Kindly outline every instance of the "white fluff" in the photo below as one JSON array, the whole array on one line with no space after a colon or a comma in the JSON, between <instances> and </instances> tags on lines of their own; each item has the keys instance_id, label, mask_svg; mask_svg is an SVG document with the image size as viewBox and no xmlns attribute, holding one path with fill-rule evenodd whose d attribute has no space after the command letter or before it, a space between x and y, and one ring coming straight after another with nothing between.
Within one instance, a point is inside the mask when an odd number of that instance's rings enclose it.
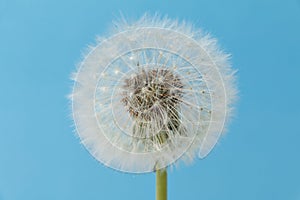
<instances>
[{"instance_id":1,"label":"white fluff","mask_svg":"<svg viewBox=\"0 0 300 200\"><path fill-rule=\"evenodd\" d=\"M205 157L213 148L221 135L232 113L232 105L236 98L236 92L234 72L228 61L229 55L222 52L218 47L215 39L186 23L157 16L153 17L146 15L134 23L129 23L124 20L115 24L112 36L107 38L98 39L97 44L89 48L77 70L72 76L74 80L74 87L71 95L73 116L77 132L83 144L94 157L106 166L122 171L136 173L150 172L160 168L166 167L180 160L191 162L197 155L201 158ZM149 136L158 134L150 131L157 129L159 123L169 120L164 108L157 106L156 111L158 118L147 122L149 125L145 126L143 136L135 137L132 132L137 123L136 119L130 115L122 100L124 94L131 95L130 91L124 86L124 80L136 75L142 69L150 71L154 69L166 69L179 76L184 86L181 90L183 94L178 107L180 126L176 131L167 130L168 140L162 144ZM164 78L160 77L159 82Z\"/></svg>"}]
</instances>

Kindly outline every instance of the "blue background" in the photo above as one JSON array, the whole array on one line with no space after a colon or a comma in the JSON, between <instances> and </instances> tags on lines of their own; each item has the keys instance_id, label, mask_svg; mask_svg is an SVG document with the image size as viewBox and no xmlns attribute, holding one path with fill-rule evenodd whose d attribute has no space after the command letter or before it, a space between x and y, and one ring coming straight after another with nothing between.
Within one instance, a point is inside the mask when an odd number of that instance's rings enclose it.
<instances>
[{"instance_id":1,"label":"blue background","mask_svg":"<svg viewBox=\"0 0 300 200\"><path fill-rule=\"evenodd\" d=\"M47 200L138 199L149 200L155 198L155 174L137 175L119 173L105 167L92 158L74 135L67 96L70 92L72 84L69 77L87 44L93 43L96 35L106 34L111 21L119 17L121 12L131 19L136 19L145 12L167 14L173 18L185 19L208 31L219 40L220 45L233 55L232 63L238 70L240 98L237 108L237 113L231 124L227 133L208 157L203 160L198 160L191 166L182 165L169 171L169 199L242 200L300 200L300 131L299 127L300 119L300 0L226 0L186 0L182 1L168 0L129 0L125 1L73 0L58 1L32 0L0 0L0 200L29 200L40 199Z\"/></svg>"}]
</instances>

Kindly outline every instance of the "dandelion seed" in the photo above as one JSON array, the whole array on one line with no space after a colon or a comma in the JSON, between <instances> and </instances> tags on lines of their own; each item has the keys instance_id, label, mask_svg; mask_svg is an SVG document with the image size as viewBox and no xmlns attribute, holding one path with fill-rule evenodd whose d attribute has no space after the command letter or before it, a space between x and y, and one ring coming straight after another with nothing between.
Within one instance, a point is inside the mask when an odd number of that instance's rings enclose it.
<instances>
[{"instance_id":1,"label":"dandelion seed","mask_svg":"<svg viewBox=\"0 0 300 200\"><path fill-rule=\"evenodd\" d=\"M133 23L118 23L114 34L110 38L104 39L89 49L77 71L72 96L72 104L73 116L77 132L84 145L94 157L106 166L122 171L137 173L150 172L169 166L181 160L186 161L191 161L197 156L203 158L211 151L224 129L232 112L232 107L236 94L234 73L228 62L228 55L221 52L216 45L215 40L186 24L160 17L150 17L146 15L138 21ZM100 74L96 78L92 78L96 74Z\"/></svg>"}]
</instances>

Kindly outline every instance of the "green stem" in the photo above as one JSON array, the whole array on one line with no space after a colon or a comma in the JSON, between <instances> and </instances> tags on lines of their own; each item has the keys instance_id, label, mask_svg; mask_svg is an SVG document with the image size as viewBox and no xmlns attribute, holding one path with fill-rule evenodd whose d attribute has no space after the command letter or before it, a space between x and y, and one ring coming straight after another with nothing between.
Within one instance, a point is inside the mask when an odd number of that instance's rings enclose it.
<instances>
[{"instance_id":1,"label":"green stem","mask_svg":"<svg viewBox=\"0 0 300 200\"><path fill-rule=\"evenodd\" d=\"M167 170L165 169L158 169L160 170L156 170L156 200L167 200Z\"/></svg>"}]
</instances>

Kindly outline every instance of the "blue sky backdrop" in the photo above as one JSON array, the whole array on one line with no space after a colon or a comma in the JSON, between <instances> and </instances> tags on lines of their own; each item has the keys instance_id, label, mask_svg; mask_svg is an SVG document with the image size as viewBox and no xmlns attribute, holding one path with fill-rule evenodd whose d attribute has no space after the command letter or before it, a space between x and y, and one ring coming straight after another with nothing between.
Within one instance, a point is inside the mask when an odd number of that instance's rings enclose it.
<instances>
[{"instance_id":1,"label":"blue sky backdrop","mask_svg":"<svg viewBox=\"0 0 300 200\"><path fill-rule=\"evenodd\" d=\"M294 0L181 0L111 0L107 1L91 0L82 1L78 0L47 1L43 0L0 0L0 200L67 200L136 199L151 200L155 198L155 174L137 175L120 173L107 168L97 162L85 149L74 135L67 96L71 89L72 84L69 77L87 44L94 43L96 35L105 35L112 20L118 18L120 12L130 19L137 19L145 12L166 14L173 18L186 19L217 37L222 47L233 55L232 60L233 65L238 71L240 98L237 108L237 113L231 124L227 133L208 157L203 160L198 160L191 166L181 166L169 172L169 199L236 200L300 200L300 102L300 0Z\"/></svg>"}]
</instances>

